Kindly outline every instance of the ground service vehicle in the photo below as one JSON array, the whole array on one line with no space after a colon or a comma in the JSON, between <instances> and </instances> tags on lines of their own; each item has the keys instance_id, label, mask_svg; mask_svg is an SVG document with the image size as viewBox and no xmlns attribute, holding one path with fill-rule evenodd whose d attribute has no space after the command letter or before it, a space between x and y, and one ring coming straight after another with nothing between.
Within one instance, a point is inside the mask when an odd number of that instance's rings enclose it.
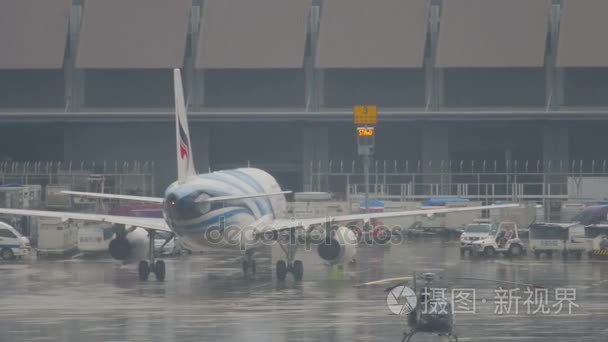
<instances>
[{"instance_id":1,"label":"ground service vehicle","mask_svg":"<svg viewBox=\"0 0 608 342\"><path fill-rule=\"evenodd\" d=\"M579 225L570 223L566 224L556 223L534 223L529 228L529 249L534 252L535 257L539 259L542 254L552 257L554 253L559 253L564 257L571 255L580 259L583 253L586 249L586 242L581 239L577 239L573 233L573 228Z\"/></svg>"},{"instance_id":2,"label":"ground service vehicle","mask_svg":"<svg viewBox=\"0 0 608 342\"><path fill-rule=\"evenodd\" d=\"M608 259L608 224L594 224L585 227L585 237L588 242L588 257L591 259L597 258L598 259Z\"/></svg>"},{"instance_id":3,"label":"ground service vehicle","mask_svg":"<svg viewBox=\"0 0 608 342\"><path fill-rule=\"evenodd\" d=\"M497 228L495 224L488 222L482 222L478 223L473 223L466 226L460 237L460 255L464 256L468 253L473 253L473 242L486 238L492 234L496 233Z\"/></svg>"},{"instance_id":4,"label":"ground service vehicle","mask_svg":"<svg viewBox=\"0 0 608 342\"><path fill-rule=\"evenodd\" d=\"M501 222L496 230L490 232L486 238L475 241L472 244L472 250L474 254L488 258L493 257L498 253L501 253L507 256L514 257L522 256L525 252L523 243L519 238L517 225L513 222Z\"/></svg>"}]
</instances>

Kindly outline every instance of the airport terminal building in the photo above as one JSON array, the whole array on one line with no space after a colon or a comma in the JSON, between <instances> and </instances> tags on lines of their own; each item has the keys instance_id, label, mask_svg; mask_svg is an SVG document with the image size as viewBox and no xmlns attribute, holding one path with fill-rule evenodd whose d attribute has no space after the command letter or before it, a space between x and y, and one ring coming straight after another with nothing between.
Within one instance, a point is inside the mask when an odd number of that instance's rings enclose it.
<instances>
[{"instance_id":1,"label":"airport terminal building","mask_svg":"<svg viewBox=\"0 0 608 342\"><path fill-rule=\"evenodd\" d=\"M56 0L1 0L0 5L0 159L16 161L153 161L159 190L175 178L175 139L172 68L183 68L196 165L200 171L246 166L260 167L275 175L285 189L351 192L361 182L352 106L369 103L379 107L372 184L398 185L400 193L453 195L488 192L487 184L502 184L491 192L520 196L533 192L563 196L564 189L544 189L549 181L574 174L605 175L608 153L602 142L608 127L608 25L608 1L599 0Z\"/></svg>"}]
</instances>

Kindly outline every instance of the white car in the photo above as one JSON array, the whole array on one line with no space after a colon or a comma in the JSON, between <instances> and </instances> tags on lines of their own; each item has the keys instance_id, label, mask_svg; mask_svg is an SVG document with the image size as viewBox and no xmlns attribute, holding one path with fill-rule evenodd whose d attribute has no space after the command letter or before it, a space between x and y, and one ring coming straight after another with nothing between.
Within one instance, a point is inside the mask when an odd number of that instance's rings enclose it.
<instances>
[{"instance_id":1,"label":"white car","mask_svg":"<svg viewBox=\"0 0 608 342\"><path fill-rule=\"evenodd\" d=\"M17 230L7 223L0 221L0 257L4 260L12 260L16 258L21 258L30 254L30 250L31 248L29 239L21 235Z\"/></svg>"},{"instance_id":2,"label":"white car","mask_svg":"<svg viewBox=\"0 0 608 342\"><path fill-rule=\"evenodd\" d=\"M491 223L475 223L467 225L460 237L460 255L463 256L468 252L470 253L473 252L473 242L480 240L485 239L491 235L495 234L497 228L495 224Z\"/></svg>"}]
</instances>

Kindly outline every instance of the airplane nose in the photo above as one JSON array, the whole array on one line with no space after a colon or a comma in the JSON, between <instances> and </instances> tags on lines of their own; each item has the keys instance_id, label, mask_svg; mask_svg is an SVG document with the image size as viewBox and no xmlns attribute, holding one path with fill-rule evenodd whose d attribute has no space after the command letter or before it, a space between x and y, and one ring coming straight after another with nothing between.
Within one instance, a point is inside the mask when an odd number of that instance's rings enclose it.
<instances>
[{"instance_id":1,"label":"airplane nose","mask_svg":"<svg viewBox=\"0 0 608 342\"><path fill-rule=\"evenodd\" d=\"M177 216L177 206L179 198L176 194L169 194L166 198L164 203L165 211L170 217L174 217Z\"/></svg>"},{"instance_id":2,"label":"airplane nose","mask_svg":"<svg viewBox=\"0 0 608 342\"><path fill-rule=\"evenodd\" d=\"M165 202L165 209L168 215L174 218L187 219L195 218L200 215L200 211L195 201L196 195L180 196L175 193L171 193L166 197Z\"/></svg>"},{"instance_id":3,"label":"airplane nose","mask_svg":"<svg viewBox=\"0 0 608 342\"><path fill-rule=\"evenodd\" d=\"M179 198L178 197L176 194L169 194L166 199L166 203L170 206L175 207L177 203Z\"/></svg>"}]
</instances>

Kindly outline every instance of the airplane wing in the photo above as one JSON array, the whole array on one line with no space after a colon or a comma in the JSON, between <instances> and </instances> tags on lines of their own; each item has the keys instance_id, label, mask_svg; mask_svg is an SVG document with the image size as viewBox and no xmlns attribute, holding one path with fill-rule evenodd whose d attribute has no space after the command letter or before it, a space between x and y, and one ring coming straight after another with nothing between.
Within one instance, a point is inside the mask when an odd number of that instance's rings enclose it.
<instances>
[{"instance_id":1,"label":"airplane wing","mask_svg":"<svg viewBox=\"0 0 608 342\"><path fill-rule=\"evenodd\" d=\"M97 193L88 192L68 191L61 191L62 194L93 198L128 200L155 203L163 203L164 199L159 197L136 196L115 194ZM196 202L216 202L262 197L268 197L278 195L288 194L293 191L281 191L279 192L249 194L241 195L225 196L209 197L206 195L196 199Z\"/></svg>"},{"instance_id":2,"label":"airplane wing","mask_svg":"<svg viewBox=\"0 0 608 342\"><path fill-rule=\"evenodd\" d=\"M164 198L156 197L139 196L125 195L114 194L98 193L88 192L68 191L61 191L62 194L94 198L112 199L127 200L156 203L163 203Z\"/></svg>"},{"instance_id":3,"label":"airplane wing","mask_svg":"<svg viewBox=\"0 0 608 342\"><path fill-rule=\"evenodd\" d=\"M164 219L160 218L133 217L99 214L66 212L35 210L0 208L0 214L4 214L20 216L48 217L66 220L71 219L76 220L102 222L107 222L115 224L122 224L128 226L134 226L159 231L173 232L166 223Z\"/></svg>"},{"instance_id":4,"label":"airplane wing","mask_svg":"<svg viewBox=\"0 0 608 342\"><path fill-rule=\"evenodd\" d=\"M308 229L310 226L328 223L342 222L362 220L366 221L373 218L388 218L414 216L432 216L436 214L461 212L519 207L519 204L502 204L500 205L476 206L433 209L427 209L389 212L375 213L370 213L343 215L330 217L309 218L299 219L279 219L272 222L268 225L264 227L258 227L256 233L261 234L274 231L282 231L287 229L303 227Z\"/></svg>"}]
</instances>

